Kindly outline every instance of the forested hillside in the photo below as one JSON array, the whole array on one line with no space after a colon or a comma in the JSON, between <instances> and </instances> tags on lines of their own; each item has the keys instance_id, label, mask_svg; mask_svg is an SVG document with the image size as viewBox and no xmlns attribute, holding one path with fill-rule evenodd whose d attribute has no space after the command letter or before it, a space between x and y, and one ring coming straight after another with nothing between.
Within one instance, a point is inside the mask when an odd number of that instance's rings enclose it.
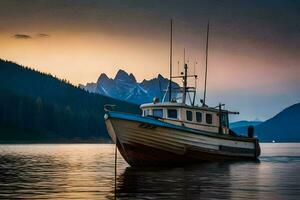
<instances>
[{"instance_id":1,"label":"forested hillside","mask_svg":"<svg viewBox=\"0 0 300 200\"><path fill-rule=\"evenodd\" d=\"M117 104L116 110L137 113L139 112L138 106L118 100L96 94L89 93L79 88L72 85L66 81L57 79L51 75L42 73L16 64L8 61L0 60L0 142L53 142L58 141L65 142L77 140L78 141L86 141L90 140L94 141L103 140L109 140L103 118L104 113L103 106L106 104Z\"/></svg>"}]
</instances>

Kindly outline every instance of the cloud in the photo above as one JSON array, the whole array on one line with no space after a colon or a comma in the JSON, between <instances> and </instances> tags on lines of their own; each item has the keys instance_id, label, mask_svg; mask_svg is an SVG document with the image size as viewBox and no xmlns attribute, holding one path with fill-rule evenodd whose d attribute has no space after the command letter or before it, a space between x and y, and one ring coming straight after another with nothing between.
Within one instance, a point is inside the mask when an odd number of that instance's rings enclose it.
<instances>
[{"instance_id":1,"label":"cloud","mask_svg":"<svg viewBox=\"0 0 300 200\"><path fill-rule=\"evenodd\" d=\"M39 33L37 36L41 38L45 38L50 37L50 35L43 33Z\"/></svg>"},{"instance_id":2,"label":"cloud","mask_svg":"<svg viewBox=\"0 0 300 200\"><path fill-rule=\"evenodd\" d=\"M16 39L31 39L33 38L29 35L23 34L15 34L13 37Z\"/></svg>"},{"instance_id":3,"label":"cloud","mask_svg":"<svg viewBox=\"0 0 300 200\"><path fill-rule=\"evenodd\" d=\"M38 34L34 36L33 36L26 34L15 34L13 37L16 39L32 39L43 38L47 38L51 36L49 35L44 33L40 33Z\"/></svg>"}]
</instances>

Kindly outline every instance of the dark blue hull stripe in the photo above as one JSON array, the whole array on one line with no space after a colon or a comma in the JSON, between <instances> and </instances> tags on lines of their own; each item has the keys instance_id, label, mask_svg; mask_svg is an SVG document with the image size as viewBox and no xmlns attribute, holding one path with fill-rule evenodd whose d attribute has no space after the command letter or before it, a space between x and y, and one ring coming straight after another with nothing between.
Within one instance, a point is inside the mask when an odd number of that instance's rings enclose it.
<instances>
[{"instance_id":1,"label":"dark blue hull stripe","mask_svg":"<svg viewBox=\"0 0 300 200\"><path fill-rule=\"evenodd\" d=\"M113 118L117 119L133 121L141 123L145 125L147 125L147 124L152 127L155 126L163 127L167 128L176 129L182 131L205 136L223 139L235 141L253 142L253 143L258 139L254 138L251 138L239 136L222 135L205 131L201 131L194 129L176 125L160 121L160 120L155 119L148 117L143 117L139 115L111 111L107 113L107 114L109 118Z\"/></svg>"}]
</instances>

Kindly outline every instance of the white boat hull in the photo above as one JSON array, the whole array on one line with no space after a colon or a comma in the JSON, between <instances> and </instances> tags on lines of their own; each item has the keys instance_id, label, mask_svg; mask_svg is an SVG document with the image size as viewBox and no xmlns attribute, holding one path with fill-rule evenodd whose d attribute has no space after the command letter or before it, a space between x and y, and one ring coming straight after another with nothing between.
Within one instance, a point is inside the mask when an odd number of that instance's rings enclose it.
<instances>
[{"instance_id":1,"label":"white boat hull","mask_svg":"<svg viewBox=\"0 0 300 200\"><path fill-rule=\"evenodd\" d=\"M190 132L172 127L160 126L147 121L145 122L138 120L127 119L110 116L108 116L105 121L110 136L115 143L117 143L119 151L127 162L131 165L155 165L179 163L184 164L188 162L210 161L221 160L244 159L255 159L259 156L260 151L257 139L243 138L245 139L235 138L231 136L223 137Z\"/></svg>"}]
</instances>

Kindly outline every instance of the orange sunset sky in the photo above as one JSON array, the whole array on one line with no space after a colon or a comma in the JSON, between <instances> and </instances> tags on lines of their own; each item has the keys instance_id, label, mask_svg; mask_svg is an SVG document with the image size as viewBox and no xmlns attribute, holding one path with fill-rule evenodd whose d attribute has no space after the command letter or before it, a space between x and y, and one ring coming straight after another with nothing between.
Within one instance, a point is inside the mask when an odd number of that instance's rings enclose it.
<instances>
[{"instance_id":1,"label":"orange sunset sky","mask_svg":"<svg viewBox=\"0 0 300 200\"><path fill-rule=\"evenodd\" d=\"M202 93L204 79L205 49L205 41L206 23L210 19L211 28L209 53L208 86L208 103L214 105L220 102L226 103L229 108L240 111L241 115L233 119L265 120L273 116L284 108L300 101L300 1L216 1L182 1L178 0L154 1L146 1L140 0L132 1L98 1L62 0L58 1L32 0L23 1L19 0L0 0L0 58L10 60L68 80L75 85L95 82L101 73L105 73L110 77L114 77L119 68L135 75L138 81L155 77L160 73L168 78L169 52L169 19L174 18L174 75L178 72L177 60L182 65L183 48L186 48L186 56L192 72L194 60L197 60L196 72L199 76L199 99Z\"/></svg>"}]
</instances>

